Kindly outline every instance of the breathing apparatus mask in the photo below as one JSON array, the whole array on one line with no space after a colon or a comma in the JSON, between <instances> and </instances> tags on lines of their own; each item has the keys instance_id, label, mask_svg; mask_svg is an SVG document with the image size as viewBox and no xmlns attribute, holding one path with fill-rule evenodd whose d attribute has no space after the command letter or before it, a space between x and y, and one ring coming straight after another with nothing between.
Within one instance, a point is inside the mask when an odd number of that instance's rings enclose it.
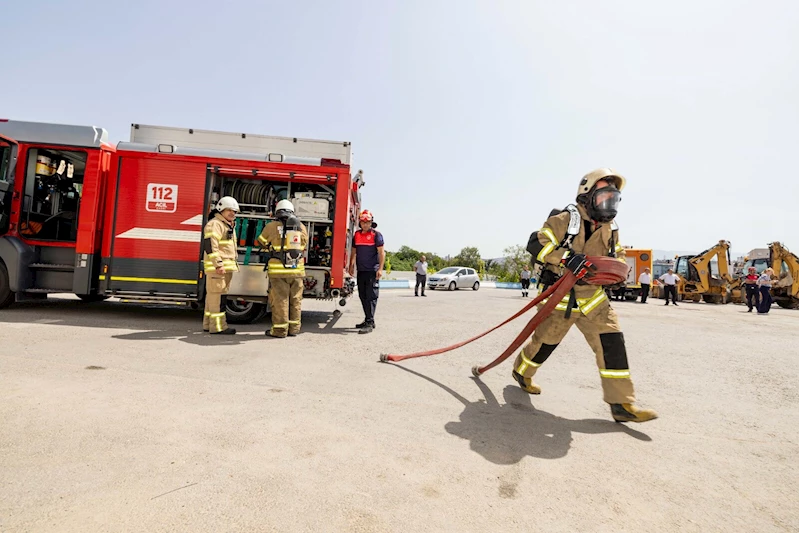
<instances>
[{"instance_id":1,"label":"breathing apparatus mask","mask_svg":"<svg viewBox=\"0 0 799 533\"><path fill-rule=\"evenodd\" d=\"M587 194L581 195L578 199L585 207L590 217L597 222L604 223L611 222L617 216L618 210L618 206L621 200L621 192L617 189L616 184L612 183L608 185L600 188L595 188Z\"/></svg>"}]
</instances>

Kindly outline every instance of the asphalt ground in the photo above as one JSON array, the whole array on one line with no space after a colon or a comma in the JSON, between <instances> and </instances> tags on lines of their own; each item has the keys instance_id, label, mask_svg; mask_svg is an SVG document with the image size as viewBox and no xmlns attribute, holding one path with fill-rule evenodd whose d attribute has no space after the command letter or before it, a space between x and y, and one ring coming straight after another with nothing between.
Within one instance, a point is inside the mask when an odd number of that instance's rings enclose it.
<instances>
[{"instance_id":1,"label":"asphalt ground","mask_svg":"<svg viewBox=\"0 0 799 533\"><path fill-rule=\"evenodd\" d=\"M576 327L537 374L544 394L530 397L511 382L510 361L474 380L471 365L489 362L505 348L522 327L521 320L457 352L392 365L377 362L381 352L405 353L454 343L500 322L526 303L515 290L429 291L427 298L413 297L412 290L381 291L375 333L359 336L353 326L363 318L356 298L335 318L329 302L306 302L301 336L282 340L264 337L267 322L239 327L239 335L222 337L200 333L201 314L178 307L110 302L89 305L73 299L54 299L0 310L0 532L187 531L439 532L560 531L799 531L799 409L798 312L776 308L763 317L736 305L613 303L623 326L639 404L656 409L661 418L644 424L616 424L603 401L593 355Z\"/></svg>"}]
</instances>

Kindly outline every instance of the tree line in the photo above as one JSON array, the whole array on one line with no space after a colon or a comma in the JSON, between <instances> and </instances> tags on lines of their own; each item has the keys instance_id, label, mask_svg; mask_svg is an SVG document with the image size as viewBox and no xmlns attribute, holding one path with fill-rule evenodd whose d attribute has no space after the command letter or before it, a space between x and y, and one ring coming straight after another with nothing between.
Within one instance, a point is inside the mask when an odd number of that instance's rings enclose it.
<instances>
[{"instance_id":1,"label":"tree line","mask_svg":"<svg viewBox=\"0 0 799 533\"><path fill-rule=\"evenodd\" d=\"M433 273L449 266L459 266L473 268L480 274L481 279L485 278L486 274L496 277L497 281L508 282L519 282L521 269L526 265L532 268L534 264L530 255L523 246L518 245L509 247L504 250L502 258L494 259L483 259L477 247L465 247L455 257L443 257L435 253L418 251L408 246L403 246L396 252L387 252L385 267L388 273L392 271L413 271L415 264L422 255L426 256L428 264L428 272Z\"/></svg>"}]
</instances>

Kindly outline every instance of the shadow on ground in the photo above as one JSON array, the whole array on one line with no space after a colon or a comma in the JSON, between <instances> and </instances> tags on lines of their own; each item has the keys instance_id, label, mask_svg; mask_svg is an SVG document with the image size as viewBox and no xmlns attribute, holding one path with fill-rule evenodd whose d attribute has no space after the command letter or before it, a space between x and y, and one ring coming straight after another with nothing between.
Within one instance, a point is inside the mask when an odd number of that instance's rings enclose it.
<instances>
[{"instance_id":1,"label":"shadow on ground","mask_svg":"<svg viewBox=\"0 0 799 533\"><path fill-rule=\"evenodd\" d=\"M52 298L45 301L19 303L0 312L0 323L41 324L64 326L137 330L131 333L116 335L112 338L127 340L156 340L177 339L183 342L201 346L236 345L255 340L280 341L265 336L264 332L271 325L268 317L252 324L232 325L240 334L229 336L208 334L201 331L202 312L178 305L111 302L88 303L77 300ZM302 334L357 334L357 329L336 327L342 315L317 311L302 311Z\"/></svg>"},{"instance_id":2,"label":"shadow on ground","mask_svg":"<svg viewBox=\"0 0 799 533\"><path fill-rule=\"evenodd\" d=\"M449 422L444 426L447 432L470 442L470 448L491 462L500 465L513 465L528 456L544 459L558 459L566 456L571 446L573 432L589 434L623 433L642 441L652 441L649 436L623 424L619 424L609 419L594 419L572 420L560 417L535 408L531 401L531 396L512 383L505 387L503 394L504 403L500 403L488 387L479 379L471 378L485 398L472 403L450 388L424 375L400 366L391 365L417 376L443 389L464 405L464 410L457 421Z\"/></svg>"}]
</instances>

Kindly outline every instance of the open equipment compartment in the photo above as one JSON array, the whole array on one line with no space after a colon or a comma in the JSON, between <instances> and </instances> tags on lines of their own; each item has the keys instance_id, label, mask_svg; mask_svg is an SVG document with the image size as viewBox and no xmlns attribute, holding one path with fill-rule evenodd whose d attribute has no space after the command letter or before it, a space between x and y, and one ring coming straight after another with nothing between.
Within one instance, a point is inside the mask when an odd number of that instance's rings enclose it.
<instances>
[{"instance_id":1,"label":"open equipment compartment","mask_svg":"<svg viewBox=\"0 0 799 533\"><path fill-rule=\"evenodd\" d=\"M236 222L236 230L240 272L233 276L229 298L252 301L265 302L268 288L268 280L264 271L265 259L256 240L267 223L275 220L274 211L278 201L289 198L295 206L295 213L308 230L309 242L304 254L305 263L304 298L333 299L335 295L331 289L331 273L333 254L335 207L335 177L323 174L233 168L226 165L211 168L208 204L208 213L222 196L231 196L239 202L240 210ZM308 182L309 179L321 180L328 183Z\"/></svg>"}]
</instances>

